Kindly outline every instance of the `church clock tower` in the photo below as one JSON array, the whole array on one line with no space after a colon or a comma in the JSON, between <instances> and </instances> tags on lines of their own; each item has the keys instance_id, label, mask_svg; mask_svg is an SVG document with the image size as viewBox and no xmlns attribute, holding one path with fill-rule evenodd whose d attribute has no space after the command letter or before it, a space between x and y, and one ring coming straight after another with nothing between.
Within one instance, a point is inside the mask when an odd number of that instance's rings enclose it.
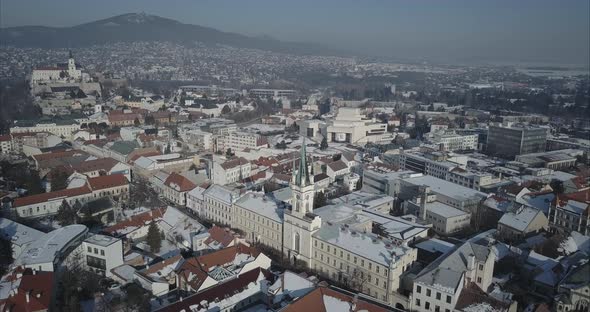
<instances>
[{"instance_id":1,"label":"church clock tower","mask_svg":"<svg viewBox=\"0 0 590 312\"><path fill-rule=\"evenodd\" d=\"M321 227L321 218L312 213L315 193L315 187L313 183L313 177L310 177L307 162L305 141L304 139L301 149L299 167L293 163L293 171L290 186L292 190L291 210L287 210L285 214L285 219L283 228L284 232L284 252L291 262L304 262L308 268L312 268L312 235Z\"/></svg>"}]
</instances>

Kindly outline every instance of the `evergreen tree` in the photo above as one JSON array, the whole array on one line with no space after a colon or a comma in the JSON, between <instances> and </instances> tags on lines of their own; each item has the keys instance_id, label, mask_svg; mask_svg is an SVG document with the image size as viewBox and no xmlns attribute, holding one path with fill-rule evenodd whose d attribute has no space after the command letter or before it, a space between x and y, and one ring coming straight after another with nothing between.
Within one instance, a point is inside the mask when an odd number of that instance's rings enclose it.
<instances>
[{"instance_id":1,"label":"evergreen tree","mask_svg":"<svg viewBox=\"0 0 590 312\"><path fill-rule=\"evenodd\" d=\"M328 144L327 139L328 138L324 137L321 142L320 147L321 150L326 150L328 148Z\"/></svg>"},{"instance_id":2,"label":"evergreen tree","mask_svg":"<svg viewBox=\"0 0 590 312\"><path fill-rule=\"evenodd\" d=\"M136 117L134 120L134 124L136 127L140 125L140 122L138 118Z\"/></svg>"},{"instance_id":3,"label":"evergreen tree","mask_svg":"<svg viewBox=\"0 0 590 312\"><path fill-rule=\"evenodd\" d=\"M0 275L4 275L7 272L8 268L13 261L13 255L11 241L7 240L2 237L0 237Z\"/></svg>"},{"instance_id":4,"label":"evergreen tree","mask_svg":"<svg viewBox=\"0 0 590 312\"><path fill-rule=\"evenodd\" d=\"M222 108L221 113L222 114L224 115L230 113L231 111L231 107L230 109L229 105L226 105Z\"/></svg>"},{"instance_id":5,"label":"evergreen tree","mask_svg":"<svg viewBox=\"0 0 590 312\"><path fill-rule=\"evenodd\" d=\"M152 222L149 226L148 230L147 239L147 244L149 245L152 252L159 252L159 251L161 247L161 234L155 222Z\"/></svg>"},{"instance_id":6,"label":"evergreen tree","mask_svg":"<svg viewBox=\"0 0 590 312\"><path fill-rule=\"evenodd\" d=\"M67 184L68 174L63 170L59 170L58 168L58 171L57 171L52 174L51 183L51 191L55 191L62 190L67 188Z\"/></svg>"},{"instance_id":7,"label":"evergreen tree","mask_svg":"<svg viewBox=\"0 0 590 312\"><path fill-rule=\"evenodd\" d=\"M314 196L314 209L317 208L325 206L327 201L325 195L322 191L318 191L320 192L316 192Z\"/></svg>"},{"instance_id":8,"label":"evergreen tree","mask_svg":"<svg viewBox=\"0 0 590 312\"><path fill-rule=\"evenodd\" d=\"M70 206L68 202L64 199L61 205L58 210L56 217L57 221L63 226L74 224L76 221L76 211Z\"/></svg>"}]
</instances>

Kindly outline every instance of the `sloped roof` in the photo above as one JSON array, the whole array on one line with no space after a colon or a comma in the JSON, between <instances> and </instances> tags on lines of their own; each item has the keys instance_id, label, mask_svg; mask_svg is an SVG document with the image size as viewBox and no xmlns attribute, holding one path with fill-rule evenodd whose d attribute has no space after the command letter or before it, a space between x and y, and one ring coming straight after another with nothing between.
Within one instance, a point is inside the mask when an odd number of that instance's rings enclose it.
<instances>
[{"instance_id":1,"label":"sloped roof","mask_svg":"<svg viewBox=\"0 0 590 312\"><path fill-rule=\"evenodd\" d=\"M270 279L272 275L265 270L259 268L239 275L237 278L231 279L226 282L210 288L185 298L181 301L176 302L157 311L171 312L186 311L190 311L201 308L200 304L203 302L213 302L217 299L222 300L228 295L238 294L246 289L250 284L255 283L261 279Z\"/></svg>"},{"instance_id":2,"label":"sloped roof","mask_svg":"<svg viewBox=\"0 0 590 312\"><path fill-rule=\"evenodd\" d=\"M510 304L505 303L489 295L480 288L474 283L469 283L461 292L456 304L455 308L460 310L466 308L475 304L486 304L492 307L497 311L508 311Z\"/></svg>"},{"instance_id":3,"label":"sloped roof","mask_svg":"<svg viewBox=\"0 0 590 312\"><path fill-rule=\"evenodd\" d=\"M190 181L190 180L183 176L176 173L171 173L167 178L164 183L165 185L174 189L177 191L182 192L190 191L196 187L196 185Z\"/></svg>"},{"instance_id":4,"label":"sloped roof","mask_svg":"<svg viewBox=\"0 0 590 312\"><path fill-rule=\"evenodd\" d=\"M536 218L538 214L542 213L541 211L533 208L527 207L523 207L514 212L509 212L504 214L500 219L498 223L509 227L521 232L526 230L531 223Z\"/></svg>"},{"instance_id":5,"label":"sloped roof","mask_svg":"<svg viewBox=\"0 0 590 312\"><path fill-rule=\"evenodd\" d=\"M119 234L127 235L127 231L122 230L129 229L135 229L143 226L148 224L154 220L162 218L167 208L159 208L152 210L139 214L135 215L128 219L120 222L114 225L109 227L102 230L102 232L107 233L112 235Z\"/></svg>"},{"instance_id":6,"label":"sloped roof","mask_svg":"<svg viewBox=\"0 0 590 312\"><path fill-rule=\"evenodd\" d=\"M116 165L120 162L114 159L109 157L110 158L102 158L91 160L85 161L71 166L74 170L78 172L83 173L100 170L109 171Z\"/></svg>"},{"instance_id":7,"label":"sloped roof","mask_svg":"<svg viewBox=\"0 0 590 312\"><path fill-rule=\"evenodd\" d=\"M208 232L210 236L205 240L205 244L209 244L213 242L217 242L224 247L226 247L230 245L233 241L235 237L234 235L229 228L224 228L214 225Z\"/></svg>"},{"instance_id":8,"label":"sloped roof","mask_svg":"<svg viewBox=\"0 0 590 312\"><path fill-rule=\"evenodd\" d=\"M128 184L127 178L122 174L114 174L112 175L100 176L88 179L88 184L92 190L98 190L115 187L126 185Z\"/></svg>"},{"instance_id":9,"label":"sloped roof","mask_svg":"<svg viewBox=\"0 0 590 312\"><path fill-rule=\"evenodd\" d=\"M248 246L241 244L239 244L234 246L222 249L212 253L197 257L197 261L201 269L208 272L210 268L217 266L222 266L232 262L241 254L248 255L254 258L258 256L261 253L256 248Z\"/></svg>"},{"instance_id":10,"label":"sloped roof","mask_svg":"<svg viewBox=\"0 0 590 312\"><path fill-rule=\"evenodd\" d=\"M225 170L248 164L249 162L248 160L242 157L238 157L240 158L233 159L225 162L219 165Z\"/></svg>"},{"instance_id":11,"label":"sloped roof","mask_svg":"<svg viewBox=\"0 0 590 312\"><path fill-rule=\"evenodd\" d=\"M306 295L295 301L286 307L282 312L298 312L302 311L327 312L343 311L348 312L358 312L362 311L373 312L385 312L390 310L364 300L361 298L354 298L350 296L332 289L324 287L319 287Z\"/></svg>"},{"instance_id":12,"label":"sloped roof","mask_svg":"<svg viewBox=\"0 0 590 312\"><path fill-rule=\"evenodd\" d=\"M71 197L90 193L91 192L90 188L86 185L76 188L59 190L59 191L44 193L28 196L15 199L13 205L15 207L20 207L49 201L54 199Z\"/></svg>"},{"instance_id":13,"label":"sloped roof","mask_svg":"<svg viewBox=\"0 0 590 312\"><path fill-rule=\"evenodd\" d=\"M4 298L0 298L0 304L4 303L4 307L3 311L19 312L42 311L48 310L50 308L53 286L53 272L37 272L33 275L29 270L25 270L25 271L21 278L17 288L17 293L11 295L3 301ZM27 294L29 295L27 303Z\"/></svg>"}]
</instances>

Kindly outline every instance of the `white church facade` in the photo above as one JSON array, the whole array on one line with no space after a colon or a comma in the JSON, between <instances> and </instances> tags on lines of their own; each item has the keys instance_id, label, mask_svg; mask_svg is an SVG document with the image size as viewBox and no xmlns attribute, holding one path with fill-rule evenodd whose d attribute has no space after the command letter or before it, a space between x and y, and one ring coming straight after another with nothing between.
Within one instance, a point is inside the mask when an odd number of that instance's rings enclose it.
<instances>
[{"instance_id":1,"label":"white church facade","mask_svg":"<svg viewBox=\"0 0 590 312\"><path fill-rule=\"evenodd\" d=\"M32 72L31 80L31 84L36 85L45 83L68 82L82 82L84 75L82 71L82 67L76 62L70 50L68 61L67 63L59 63L54 66L39 67L34 69Z\"/></svg>"}]
</instances>

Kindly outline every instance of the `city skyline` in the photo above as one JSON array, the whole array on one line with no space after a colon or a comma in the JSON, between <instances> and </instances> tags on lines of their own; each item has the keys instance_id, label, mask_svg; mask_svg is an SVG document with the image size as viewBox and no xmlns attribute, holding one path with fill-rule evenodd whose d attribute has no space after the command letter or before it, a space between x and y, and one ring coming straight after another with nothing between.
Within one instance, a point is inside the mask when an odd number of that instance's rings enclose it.
<instances>
[{"instance_id":1,"label":"city skyline","mask_svg":"<svg viewBox=\"0 0 590 312\"><path fill-rule=\"evenodd\" d=\"M469 2L465 1L405 3L397 1L373 1L369 4L362 5L349 1L341 2L325 1L318 4L306 1L273 3L268 1L257 1L242 3L225 1L217 2L201 2L175 1L170 6L153 1L130 1L122 2L104 1L99 4L68 1L45 3L34 1L9 1L2 1L1 27L36 25L64 27L72 26L131 12L143 12L177 20L183 23L199 25L256 37L267 36L283 41L310 42L348 51L363 56L378 56L404 61L423 61L457 63L524 64L550 64L588 66L590 38L590 26L587 14L590 8L587 1L519 1ZM67 11L75 14L59 14Z\"/></svg>"}]
</instances>

